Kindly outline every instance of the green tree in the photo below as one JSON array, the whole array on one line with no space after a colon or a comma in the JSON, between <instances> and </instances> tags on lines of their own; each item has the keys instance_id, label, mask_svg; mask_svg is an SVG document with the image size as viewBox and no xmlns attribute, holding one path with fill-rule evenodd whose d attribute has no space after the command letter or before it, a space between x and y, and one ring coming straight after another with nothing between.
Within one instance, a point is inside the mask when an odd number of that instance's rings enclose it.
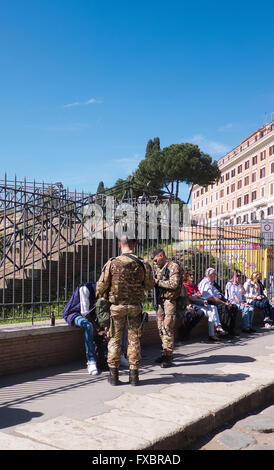
<instances>
[{"instance_id":1,"label":"green tree","mask_svg":"<svg viewBox=\"0 0 274 470\"><path fill-rule=\"evenodd\" d=\"M146 148L145 158L146 158L150 157L153 153L158 151L159 149L160 151L160 141L159 137L156 137L152 140L151 138L148 142Z\"/></svg>"},{"instance_id":2,"label":"green tree","mask_svg":"<svg viewBox=\"0 0 274 470\"><path fill-rule=\"evenodd\" d=\"M105 189L103 181L100 181L100 182L97 189L97 193L104 193L105 191Z\"/></svg>"},{"instance_id":3,"label":"green tree","mask_svg":"<svg viewBox=\"0 0 274 470\"><path fill-rule=\"evenodd\" d=\"M142 160L134 174L136 181L145 184L150 181L153 188L164 189L169 195L178 199L179 189L179 185L183 182L191 185L198 184L202 186L207 186L215 182L220 176L220 171L216 162L212 162L210 155L201 152L198 146L190 143L184 143L180 144L175 144L156 151L151 154L149 158Z\"/></svg>"},{"instance_id":4,"label":"green tree","mask_svg":"<svg viewBox=\"0 0 274 470\"><path fill-rule=\"evenodd\" d=\"M146 149L145 158L148 158L153 152L153 141L150 139L147 144Z\"/></svg>"}]
</instances>

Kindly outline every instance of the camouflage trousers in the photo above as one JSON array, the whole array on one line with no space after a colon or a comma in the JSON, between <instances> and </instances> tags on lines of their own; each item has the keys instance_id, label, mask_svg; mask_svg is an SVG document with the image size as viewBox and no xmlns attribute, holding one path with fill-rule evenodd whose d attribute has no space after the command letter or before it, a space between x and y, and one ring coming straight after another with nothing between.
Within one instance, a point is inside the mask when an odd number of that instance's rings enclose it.
<instances>
[{"instance_id":1,"label":"camouflage trousers","mask_svg":"<svg viewBox=\"0 0 274 470\"><path fill-rule=\"evenodd\" d=\"M160 338L161 339L163 352L168 356L172 355L174 348L174 343L176 320L176 301L168 300L163 300L158 306L158 312L157 310L158 320L158 327Z\"/></svg>"},{"instance_id":2,"label":"camouflage trousers","mask_svg":"<svg viewBox=\"0 0 274 470\"><path fill-rule=\"evenodd\" d=\"M114 305L112 304L110 308L110 321L108 351L108 366L111 368L118 368L120 364L122 349L122 343L123 331L126 326L127 330L127 336L128 340L127 353L127 358L131 369L137 369L138 371L141 361L141 354L140 339L141 333L139 328L141 323L140 315L142 311L140 304L136 305Z\"/></svg>"}]
</instances>

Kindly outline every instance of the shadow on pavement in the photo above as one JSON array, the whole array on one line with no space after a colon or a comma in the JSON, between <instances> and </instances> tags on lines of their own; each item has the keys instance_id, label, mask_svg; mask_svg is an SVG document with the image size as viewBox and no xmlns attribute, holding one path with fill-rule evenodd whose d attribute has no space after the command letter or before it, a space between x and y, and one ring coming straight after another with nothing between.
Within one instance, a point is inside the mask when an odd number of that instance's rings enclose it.
<instances>
[{"instance_id":1,"label":"shadow on pavement","mask_svg":"<svg viewBox=\"0 0 274 470\"><path fill-rule=\"evenodd\" d=\"M43 413L37 412L31 412L27 410L23 409L15 408L4 407L0 407L0 429L15 426L19 424L25 423L32 420L34 418L40 417L44 414Z\"/></svg>"}]
</instances>

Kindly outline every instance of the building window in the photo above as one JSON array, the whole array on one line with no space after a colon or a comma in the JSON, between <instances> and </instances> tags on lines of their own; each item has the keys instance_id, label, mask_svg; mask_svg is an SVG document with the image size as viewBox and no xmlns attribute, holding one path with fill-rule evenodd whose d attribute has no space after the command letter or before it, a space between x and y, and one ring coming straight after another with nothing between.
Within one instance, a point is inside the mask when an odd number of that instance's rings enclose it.
<instances>
[{"instance_id":1,"label":"building window","mask_svg":"<svg viewBox=\"0 0 274 470\"><path fill-rule=\"evenodd\" d=\"M224 176L222 174L221 179L221 185L224 181Z\"/></svg>"},{"instance_id":2,"label":"building window","mask_svg":"<svg viewBox=\"0 0 274 470\"><path fill-rule=\"evenodd\" d=\"M274 162L272 162L271 165L271 173L274 173Z\"/></svg>"},{"instance_id":3,"label":"building window","mask_svg":"<svg viewBox=\"0 0 274 470\"><path fill-rule=\"evenodd\" d=\"M237 199L237 208L241 207L241 197L240 197L238 198Z\"/></svg>"},{"instance_id":4,"label":"building window","mask_svg":"<svg viewBox=\"0 0 274 470\"><path fill-rule=\"evenodd\" d=\"M242 187L242 180L239 180L237 185L237 189L241 189Z\"/></svg>"},{"instance_id":5,"label":"building window","mask_svg":"<svg viewBox=\"0 0 274 470\"><path fill-rule=\"evenodd\" d=\"M273 215L273 206L269 207L267 209L267 215Z\"/></svg>"},{"instance_id":6,"label":"building window","mask_svg":"<svg viewBox=\"0 0 274 470\"><path fill-rule=\"evenodd\" d=\"M244 186L249 185L249 176L246 176L244 180L244 185L246 185Z\"/></svg>"},{"instance_id":7,"label":"building window","mask_svg":"<svg viewBox=\"0 0 274 470\"><path fill-rule=\"evenodd\" d=\"M209 218L212 218L212 210L209 210L208 215Z\"/></svg>"},{"instance_id":8,"label":"building window","mask_svg":"<svg viewBox=\"0 0 274 470\"><path fill-rule=\"evenodd\" d=\"M235 169L232 169L231 172L231 177L234 177L235 175Z\"/></svg>"},{"instance_id":9,"label":"building window","mask_svg":"<svg viewBox=\"0 0 274 470\"><path fill-rule=\"evenodd\" d=\"M260 160L262 161L266 159L266 150L265 150L261 152L260 155Z\"/></svg>"},{"instance_id":10,"label":"building window","mask_svg":"<svg viewBox=\"0 0 274 470\"><path fill-rule=\"evenodd\" d=\"M199 196L199 191L197 191L197 199Z\"/></svg>"},{"instance_id":11,"label":"building window","mask_svg":"<svg viewBox=\"0 0 274 470\"><path fill-rule=\"evenodd\" d=\"M261 197L263 198L265 195L265 188L263 185L261 188Z\"/></svg>"},{"instance_id":12,"label":"building window","mask_svg":"<svg viewBox=\"0 0 274 470\"><path fill-rule=\"evenodd\" d=\"M252 203L255 199L256 201L257 196L257 192L255 189L253 192L252 190L251 197L251 198Z\"/></svg>"},{"instance_id":13,"label":"building window","mask_svg":"<svg viewBox=\"0 0 274 470\"><path fill-rule=\"evenodd\" d=\"M255 156L254 155L252 159L252 163L253 165L257 164L257 155L256 155Z\"/></svg>"},{"instance_id":14,"label":"building window","mask_svg":"<svg viewBox=\"0 0 274 470\"><path fill-rule=\"evenodd\" d=\"M251 221L256 220L256 211L255 211L251 213Z\"/></svg>"},{"instance_id":15,"label":"building window","mask_svg":"<svg viewBox=\"0 0 274 470\"><path fill-rule=\"evenodd\" d=\"M243 222L248 223L248 214L247 214L243 216Z\"/></svg>"},{"instance_id":16,"label":"building window","mask_svg":"<svg viewBox=\"0 0 274 470\"><path fill-rule=\"evenodd\" d=\"M238 168L238 174L242 172L242 165L239 165Z\"/></svg>"},{"instance_id":17,"label":"building window","mask_svg":"<svg viewBox=\"0 0 274 470\"><path fill-rule=\"evenodd\" d=\"M236 219L236 224L241 224L241 218L239 215Z\"/></svg>"},{"instance_id":18,"label":"building window","mask_svg":"<svg viewBox=\"0 0 274 470\"><path fill-rule=\"evenodd\" d=\"M260 169L260 178L266 177L265 176L265 167L264 167Z\"/></svg>"},{"instance_id":19,"label":"building window","mask_svg":"<svg viewBox=\"0 0 274 470\"><path fill-rule=\"evenodd\" d=\"M246 171L249 167L249 161L248 159L245 163L245 169Z\"/></svg>"},{"instance_id":20,"label":"building window","mask_svg":"<svg viewBox=\"0 0 274 470\"><path fill-rule=\"evenodd\" d=\"M234 210L235 201L233 199L232 202L232 210Z\"/></svg>"},{"instance_id":21,"label":"building window","mask_svg":"<svg viewBox=\"0 0 274 470\"><path fill-rule=\"evenodd\" d=\"M227 186L227 196L229 193L229 186Z\"/></svg>"},{"instance_id":22,"label":"building window","mask_svg":"<svg viewBox=\"0 0 274 470\"><path fill-rule=\"evenodd\" d=\"M270 196L273 196L274 194L274 183L270 183L270 189L269 187Z\"/></svg>"},{"instance_id":23,"label":"building window","mask_svg":"<svg viewBox=\"0 0 274 470\"><path fill-rule=\"evenodd\" d=\"M270 148L269 146L269 155L273 155L274 153L274 146L273 144Z\"/></svg>"},{"instance_id":24,"label":"building window","mask_svg":"<svg viewBox=\"0 0 274 470\"><path fill-rule=\"evenodd\" d=\"M226 181L229 180L230 174L228 173L230 172L226 173Z\"/></svg>"},{"instance_id":25,"label":"building window","mask_svg":"<svg viewBox=\"0 0 274 470\"><path fill-rule=\"evenodd\" d=\"M234 192L235 190L235 184L234 182L231 186L231 192Z\"/></svg>"},{"instance_id":26,"label":"building window","mask_svg":"<svg viewBox=\"0 0 274 470\"><path fill-rule=\"evenodd\" d=\"M256 174L258 173L255 172L253 173L252 174L252 182L256 182Z\"/></svg>"},{"instance_id":27,"label":"building window","mask_svg":"<svg viewBox=\"0 0 274 470\"><path fill-rule=\"evenodd\" d=\"M221 198L224 197L224 192L223 188L220 192L220 196Z\"/></svg>"},{"instance_id":28,"label":"building window","mask_svg":"<svg viewBox=\"0 0 274 470\"><path fill-rule=\"evenodd\" d=\"M245 195L244 196L244 203L245 205L249 203L249 195L247 194Z\"/></svg>"}]
</instances>

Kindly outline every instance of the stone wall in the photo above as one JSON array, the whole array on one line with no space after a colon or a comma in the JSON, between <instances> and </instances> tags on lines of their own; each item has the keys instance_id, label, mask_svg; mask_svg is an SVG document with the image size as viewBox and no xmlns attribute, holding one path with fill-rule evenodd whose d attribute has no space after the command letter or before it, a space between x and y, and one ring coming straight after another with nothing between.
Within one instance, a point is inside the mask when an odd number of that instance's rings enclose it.
<instances>
[{"instance_id":1,"label":"stone wall","mask_svg":"<svg viewBox=\"0 0 274 470\"><path fill-rule=\"evenodd\" d=\"M0 327L0 376L5 375L22 372L33 369L67 363L81 359L85 360L85 354L83 332L81 329L69 326L62 320L57 320L55 326L50 326L49 322L42 324L37 322L33 326L28 324L15 325L4 325ZM141 341L142 346L157 345L161 348L155 313L150 313L148 321L145 325ZM208 323L206 318L203 318L196 327L192 330L190 340L194 340L200 338L207 338L208 334ZM254 317L254 325L258 325L262 324L262 312L256 309ZM241 330L241 316L238 314L237 328Z\"/></svg>"}]
</instances>

